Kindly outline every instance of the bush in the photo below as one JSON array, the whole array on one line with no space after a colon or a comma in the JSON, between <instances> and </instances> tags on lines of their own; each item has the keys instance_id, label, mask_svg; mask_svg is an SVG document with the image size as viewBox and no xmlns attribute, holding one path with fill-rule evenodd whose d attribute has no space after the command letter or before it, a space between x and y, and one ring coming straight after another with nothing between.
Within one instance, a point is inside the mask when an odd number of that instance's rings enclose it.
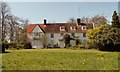
<instances>
[{"instance_id":1,"label":"bush","mask_svg":"<svg viewBox=\"0 0 120 72\"><path fill-rule=\"evenodd\" d=\"M31 43L27 42L29 43L25 43L23 47L23 48L28 49L32 49L32 47Z\"/></svg>"},{"instance_id":2,"label":"bush","mask_svg":"<svg viewBox=\"0 0 120 72\"><path fill-rule=\"evenodd\" d=\"M15 42L13 41L9 43L7 43L7 46L9 46L5 49L9 49L7 48L12 49L22 49L23 48L23 44L19 42Z\"/></svg>"},{"instance_id":3,"label":"bush","mask_svg":"<svg viewBox=\"0 0 120 72\"><path fill-rule=\"evenodd\" d=\"M23 44L19 42L15 42L16 48L17 49L22 49L23 48Z\"/></svg>"},{"instance_id":4,"label":"bush","mask_svg":"<svg viewBox=\"0 0 120 72\"><path fill-rule=\"evenodd\" d=\"M83 45L78 45L78 48L83 49L85 49L85 46Z\"/></svg>"},{"instance_id":5,"label":"bush","mask_svg":"<svg viewBox=\"0 0 120 72\"><path fill-rule=\"evenodd\" d=\"M93 44L91 45L93 45L100 50L105 51L120 51L120 31L119 33L120 29L118 28L116 28L109 25L104 25L106 26L102 26L98 28L91 30L89 30L87 35L89 40L88 44L91 43Z\"/></svg>"},{"instance_id":6,"label":"bush","mask_svg":"<svg viewBox=\"0 0 120 72\"><path fill-rule=\"evenodd\" d=\"M75 50L80 49L85 49L85 46L80 44L78 45L73 45L68 48Z\"/></svg>"},{"instance_id":7,"label":"bush","mask_svg":"<svg viewBox=\"0 0 120 72\"><path fill-rule=\"evenodd\" d=\"M12 41L9 43L9 47L12 49L15 49L16 47L16 45L14 41Z\"/></svg>"},{"instance_id":8,"label":"bush","mask_svg":"<svg viewBox=\"0 0 120 72\"><path fill-rule=\"evenodd\" d=\"M2 49L2 51L1 49L2 53L6 51L4 50L9 47L8 46L7 41L2 41L4 42L0 43L0 45Z\"/></svg>"},{"instance_id":9,"label":"bush","mask_svg":"<svg viewBox=\"0 0 120 72\"><path fill-rule=\"evenodd\" d=\"M78 49L78 46L77 45L73 45L69 47L69 49L73 49L74 50Z\"/></svg>"},{"instance_id":10,"label":"bush","mask_svg":"<svg viewBox=\"0 0 120 72\"><path fill-rule=\"evenodd\" d=\"M85 48L88 49L97 49L93 43L92 44L91 40L88 39L87 42L87 44Z\"/></svg>"}]
</instances>

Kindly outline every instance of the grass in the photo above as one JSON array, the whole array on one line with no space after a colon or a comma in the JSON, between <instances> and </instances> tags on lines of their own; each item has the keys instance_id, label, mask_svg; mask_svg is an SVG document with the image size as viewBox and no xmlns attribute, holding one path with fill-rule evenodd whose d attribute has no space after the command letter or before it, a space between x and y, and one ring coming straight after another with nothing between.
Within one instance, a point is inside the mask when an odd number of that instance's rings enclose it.
<instances>
[{"instance_id":1,"label":"grass","mask_svg":"<svg viewBox=\"0 0 120 72\"><path fill-rule=\"evenodd\" d=\"M6 51L11 53L6 53L2 54L2 60L3 64L2 69L5 70L118 70L118 52L103 52L95 50L78 50L62 49L30 49L26 50L8 50Z\"/></svg>"}]
</instances>

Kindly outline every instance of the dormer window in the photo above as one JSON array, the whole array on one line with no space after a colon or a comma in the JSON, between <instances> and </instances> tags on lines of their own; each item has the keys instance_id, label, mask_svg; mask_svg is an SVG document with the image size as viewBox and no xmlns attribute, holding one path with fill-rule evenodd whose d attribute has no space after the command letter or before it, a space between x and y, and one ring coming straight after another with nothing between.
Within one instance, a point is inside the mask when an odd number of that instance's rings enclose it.
<instances>
[{"instance_id":1,"label":"dormer window","mask_svg":"<svg viewBox=\"0 0 120 72\"><path fill-rule=\"evenodd\" d=\"M86 26L82 26L82 30L87 30L87 27Z\"/></svg>"},{"instance_id":2,"label":"dormer window","mask_svg":"<svg viewBox=\"0 0 120 72\"><path fill-rule=\"evenodd\" d=\"M60 29L60 31L65 31L65 27L63 26L61 26Z\"/></svg>"},{"instance_id":3,"label":"dormer window","mask_svg":"<svg viewBox=\"0 0 120 72\"><path fill-rule=\"evenodd\" d=\"M77 30L77 28L78 27L75 26L71 27L71 30Z\"/></svg>"}]
</instances>

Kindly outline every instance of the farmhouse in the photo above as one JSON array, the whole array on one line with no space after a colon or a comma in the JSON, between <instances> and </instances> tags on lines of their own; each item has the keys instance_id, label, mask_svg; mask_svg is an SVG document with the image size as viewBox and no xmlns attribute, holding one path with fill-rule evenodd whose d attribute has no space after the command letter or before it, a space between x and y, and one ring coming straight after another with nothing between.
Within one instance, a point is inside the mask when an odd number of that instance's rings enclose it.
<instances>
[{"instance_id":1,"label":"farmhouse","mask_svg":"<svg viewBox=\"0 0 120 72\"><path fill-rule=\"evenodd\" d=\"M65 46L64 41L59 40L63 38L63 37L66 33L70 35L71 37L75 37L79 38L82 44L85 44L86 42L87 37L86 39L86 33L88 29L92 29L93 27L93 25L92 24L82 23L81 24L80 18L79 20L78 18L76 23L47 23L47 21L48 20L44 19L44 23L42 24L29 24L27 28L27 32L30 37L31 35L32 40L32 44L33 48L39 48L48 47L52 47L56 46L59 47L63 47ZM75 42L71 40L70 44L71 42L71 44L75 44Z\"/></svg>"}]
</instances>

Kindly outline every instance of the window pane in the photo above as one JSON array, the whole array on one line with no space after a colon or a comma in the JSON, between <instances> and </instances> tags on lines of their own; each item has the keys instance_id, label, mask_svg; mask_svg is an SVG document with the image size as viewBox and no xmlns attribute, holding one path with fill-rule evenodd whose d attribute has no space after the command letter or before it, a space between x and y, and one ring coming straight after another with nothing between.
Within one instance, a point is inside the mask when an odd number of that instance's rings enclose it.
<instances>
[{"instance_id":1,"label":"window pane","mask_svg":"<svg viewBox=\"0 0 120 72\"><path fill-rule=\"evenodd\" d=\"M39 36L39 34L40 33L36 32L36 36Z\"/></svg>"},{"instance_id":2,"label":"window pane","mask_svg":"<svg viewBox=\"0 0 120 72\"><path fill-rule=\"evenodd\" d=\"M54 34L51 34L51 38L54 38Z\"/></svg>"},{"instance_id":3,"label":"window pane","mask_svg":"<svg viewBox=\"0 0 120 72\"><path fill-rule=\"evenodd\" d=\"M83 33L83 37L86 37L86 33Z\"/></svg>"}]
</instances>

